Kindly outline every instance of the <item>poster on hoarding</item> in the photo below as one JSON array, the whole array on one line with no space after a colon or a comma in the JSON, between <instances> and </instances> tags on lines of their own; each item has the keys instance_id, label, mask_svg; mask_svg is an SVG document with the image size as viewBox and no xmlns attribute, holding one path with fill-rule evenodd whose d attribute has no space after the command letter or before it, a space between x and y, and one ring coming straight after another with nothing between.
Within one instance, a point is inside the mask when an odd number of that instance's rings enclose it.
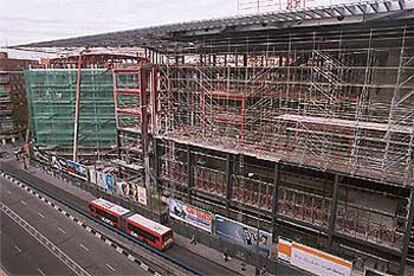
<instances>
[{"instance_id":1,"label":"poster on hoarding","mask_svg":"<svg viewBox=\"0 0 414 276\"><path fill-rule=\"evenodd\" d=\"M114 192L115 181L113 176L108 174L103 173L98 171L93 168L89 168L89 174L90 182L99 186L111 192Z\"/></svg>"},{"instance_id":2,"label":"poster on hoarding","mask_svg":"<svg viewBox=\"0 0 414 276\"><path fill-rule=\"evenodd\" d=\"M278 241L277 250L278 259L289 263L291 262L291 257L292 243L279 237Z\"/></svg>"},{"instance_id":3,"label":"poster on hoarding","mask_svg":"<svg viewBox=\"0 0 414 276\"><path fill-rule=\"evenodd\" d=\"M205 211L199 208L188 205L182 202L172 198L169 198L169 212L171 217L180 220L198 228L211 233L212 231L212 227L213 215L211 212Z\"/></svg>"},{"instance_id":4,"label":"poster on hoarding","mask_svg":"<svg viewBox=\"0 0 414 276\"><path fill-rule=\"evenodd\" d=\"M75 176L84 180L88 180L88 171L86 167L76 162L71 160L67 160L66 162L67 166L67 172Z\"/></svg>"},{"instance_id":5,"label":"poster on hoarding","mask_svg":"<svg viewBox=\"0 0 414 276\"><path fill-rule=\"evenodd\" d=\"M290 264L317 275L336 276L350 276L352 269L352 263L344 259L338 257L316 249L294 242L291 243L280 238L279 237L278 248L278 255L279 259L289 262L290 259Z\"/></svg>"},{"instance_id":6,"label":"poster on hoarding","mask_svg":"<svg viewBox=\"0 0 414 276\"><path fill-rule=\"evenodd\" d=\"M113 192L114 186L114 177L111 175L106 174L98 171L96 171L96 184L101 187L109 191Z\"/></svg>"},{"instance_id":7,"label":"poster on hoarding","mask_svg":"<svg viewBox=\"0 0 414 276\"><path fill-rule=\"evenodd\" d=\"M254 251L258 250L262 255L269 256L271 250L272 244L272 239L270 233L262 230L258 231L258 229L241 223L218 215L216 215L216 234L225 239L229 240L238 244L250 250Z\"/></svg>"},{"instance_id":8,"label":"poster on hoarding","mask_svg":"<svg viewBox=\"0 0 414 276\"><path fill-rule=\"evenodd\" d=\"M146 206L147 205L147 201L146 188L139 186L138 187L138 202Z\"/></svg>"}]
</instances>

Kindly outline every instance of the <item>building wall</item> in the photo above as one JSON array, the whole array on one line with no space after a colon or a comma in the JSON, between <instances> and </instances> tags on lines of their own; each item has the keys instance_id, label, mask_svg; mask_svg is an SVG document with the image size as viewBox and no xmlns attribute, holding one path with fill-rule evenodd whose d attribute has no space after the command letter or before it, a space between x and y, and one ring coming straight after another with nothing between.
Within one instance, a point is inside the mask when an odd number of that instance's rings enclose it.
<instances>
[{"instance_id":1,"label":"building wall","mask_svg":"<svg viewBox=\"0 0 414 276\"><path fill-rule=\"evenodd\" d=\"M28 119L28 114L27 103L25 95L25 86L23 70L28 68L30 65L34 65L38 62L31 60L9 59L6 53L0 53L0 132L0 139L2 143L6 143L8 141L16 141L16 139L23 138L27 129Z\"/></svg>"}]
</instances>

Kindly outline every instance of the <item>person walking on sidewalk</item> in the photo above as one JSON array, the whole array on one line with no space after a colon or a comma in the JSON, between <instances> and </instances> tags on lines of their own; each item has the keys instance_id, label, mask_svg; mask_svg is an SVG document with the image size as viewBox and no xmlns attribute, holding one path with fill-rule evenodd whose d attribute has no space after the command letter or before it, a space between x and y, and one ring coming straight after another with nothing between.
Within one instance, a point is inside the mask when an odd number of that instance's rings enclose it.
<instances>
[{"instance_id":1,"label":"person walking on sidewalk","mask_svg":"<svg viewBox=\"0 0 414 276\"><path fill-rule=\"evenodd\" d=\"M241 271L246 271L247 270L246 265L246 264L243 260L241 263Z\"/></svg>"},{"instance_id":2,"label":"person walking on sidewalk","mask_svg":"<svg viewBox=\"0 0 414 276\"><path fill-rule=\"evenodd\" d=\"M196 239L195 234L193 234L191 239L191 243L192 245L196 245L197 243Z\"/></svg>"},{"instance_id":3,"label":"person walking on sidewalk","mask_svg":"<svg viewBox=\"0 0 414 276\"><path fill-rule=\"evenodd\" d=\"M229 257L227 252L225 251L223 254L223 258L225 262L227 262L232 259Z\"/></svg>"},{"instance_id":4,"label":"person walking on sidewalk","mask_svg":"<svg viewBox=\"0 0 414 276\"><path fill-rule=\"evenodd\" d=\"M260 275L266 275L267 271L267 268L265 264L260 271Z\"/></svg>"}]
</instances>

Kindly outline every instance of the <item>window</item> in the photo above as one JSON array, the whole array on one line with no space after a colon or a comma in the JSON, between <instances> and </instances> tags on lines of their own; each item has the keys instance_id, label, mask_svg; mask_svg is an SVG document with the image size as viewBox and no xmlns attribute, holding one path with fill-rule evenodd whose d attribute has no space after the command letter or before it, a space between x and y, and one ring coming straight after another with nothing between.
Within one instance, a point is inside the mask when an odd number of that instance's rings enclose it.
<instances>
[{"instance_id":1,"label":"window","mask_svg":"<svg viewBox=\"0 0 414 276\"><path fill-rule=\"evenodd\" d=\"M172 232L170 232L166 233L163 237L163 240L164 242L171 238L172 236Z\"/></svg>"},{"instance_id":2,"label":"window","mask_svg":"<svg viewBox=\"0 0 414 276\"><path fill-rule=\"evenodd\" d=\"M97 208L96 213L99 215L110 220L111 221L115 223L119 222L118 221L117 217L112 215L108 213L103 211L103 210L98 209Z\"/></svg>"},{"instance_id":3,"label":"window","mask_svg":"<svg viewBox=\"0 0 414 276\"><path fill-rule=\"evenodd\" d=\"M142 237L153 242L155 242L159 240L160 239L156 236L142 229L131 224L128 224L128 229L133 232Z\"/></svg>"}]
</instances>

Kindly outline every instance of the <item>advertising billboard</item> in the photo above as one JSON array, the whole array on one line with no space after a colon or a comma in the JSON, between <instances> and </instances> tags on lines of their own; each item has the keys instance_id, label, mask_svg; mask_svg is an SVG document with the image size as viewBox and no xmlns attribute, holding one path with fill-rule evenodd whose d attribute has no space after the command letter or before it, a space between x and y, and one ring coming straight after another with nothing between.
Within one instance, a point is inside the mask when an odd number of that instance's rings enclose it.
<instances>
[{"instance_id":1,"label":"advertising billboard","mask_svg":"<svg viewBox=\"0 0 414 276\"><path fill-rule=\"evenodd\" d=\"M139 186L138 187L138 202L146 206L147 204L147 199L146 188Z\"/></svg>"},{"instance_id":2,"label":"advertising billboard","mask_svg":"<svg viewBox=\"0 0 414 276\"><path fill-rule=\"evenodd\" d=\"M268 256L270 253L272 245L272 239L270 233L262 230L258 231L258 229L241 223L218 215L216 215L215 226L216 224L216 234L225 239L229 240L238 244L250 250L254 251L258 250L262 255Z\"/></svg>"},{"instance_id":3,"label":"advertising billboard","mask_svg":"<svg viewBox=\"0 0 414 276\"><path fill-rule=\"evenodd\" d=\"M169 212L171 217L177 219L208 232L212 233L212 227L213 215L211 212L205 211L199 208L188 205L177 200L169 197Z\"/></svg>"},{"instance_id":4,"label":"advertising billboard","mask_svg":"<svg viewBox=\"0 0 414 276\"><path fill-rule=\"evenodd\" d=\"M99 186L111 192L114 192L115 180L113 176L112 175L103 173L98 171L93 168L89 168L89 172L90 182Z\"/></svg>"},{"instance_id":5,"label":"advertising billboard","mask_svg":"<svg viewBox=\"0 0 414 276\"><path fill-rule=\"evenodd\" d=\"M88 180L88 169L84 166L74 161L68 160L66 160L67 168L67 172L75 176L84 180Z\"/></svg>"},{"instance_id":6,"label":"advertising billboard","mask_svg":"<svg viewBox=\"0 0 414 276\"><path fill-rule=\"evenodd\" d=\"M350 276L352 269L352 263L346 260L330 254L295 242L289 242L279 237L278 246L278 257L282 260L288 262L292 265L317 275L336 276Z\"/></svg>"}]
</instances>

